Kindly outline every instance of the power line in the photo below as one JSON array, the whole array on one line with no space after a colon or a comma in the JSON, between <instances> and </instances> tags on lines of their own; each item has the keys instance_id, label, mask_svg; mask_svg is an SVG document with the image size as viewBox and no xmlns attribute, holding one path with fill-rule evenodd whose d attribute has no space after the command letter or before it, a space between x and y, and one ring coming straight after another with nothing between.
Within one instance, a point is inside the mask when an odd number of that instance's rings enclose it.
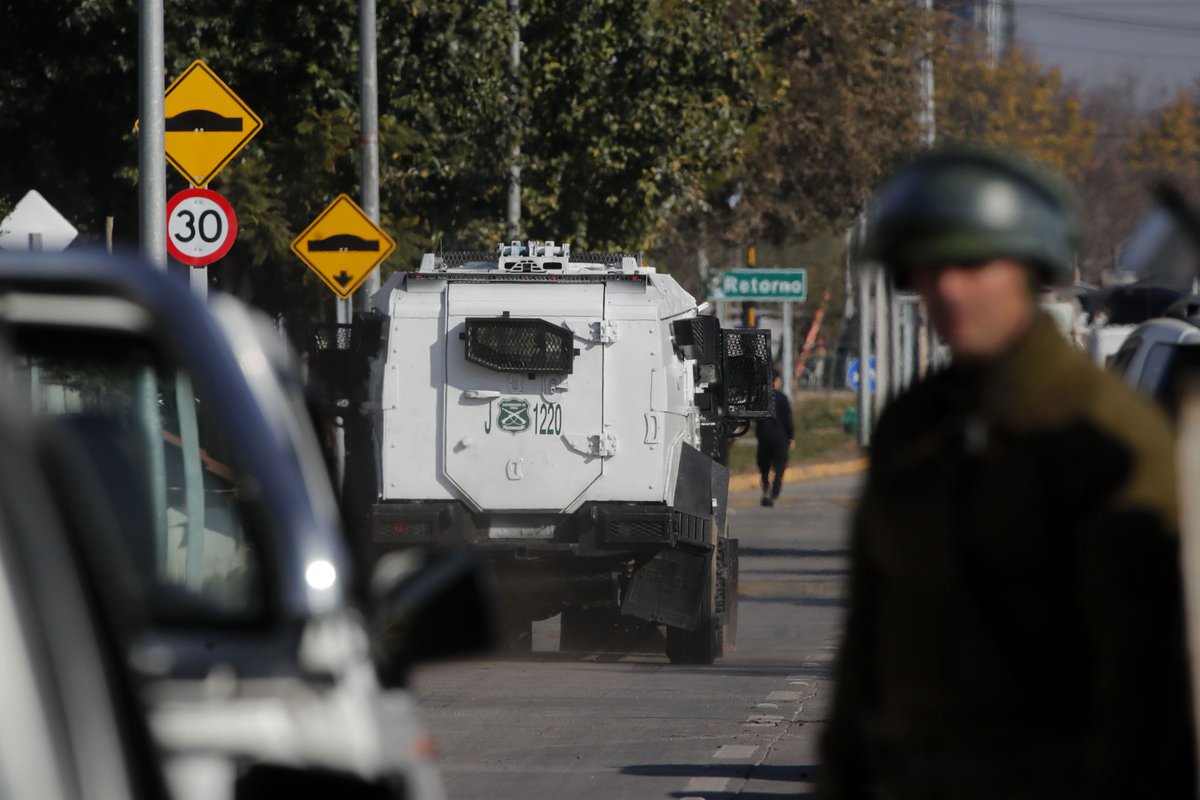
<instances>
[{"instance_id":1,"label":"power line","mask_svg":"<svg viewBox=\"0 0 1200 800\"><path fill-rule=\"evenodd\" d=\"M1192 21L1160 19L1120 15L1066 8L1045 4L1031 2L1022 4L1017 8L1021 11L1102 26L1119 28L1129 30L1147 30L1169 35L1181 35L1190 37L1194 34L1200 34L1200 23Z\"/></svg>"},{"instance_id":2,"label":"power line","mask_svg":"<svg viewBox=\"0 0 1200 800\"><path fill-rule=\"evenodd\" d=\"M1196 0L1095 0L1095 1L1071 3L1069 8L1095 9L1118 9L1122 10L1145 9L1167 9L1196 8ZM1049 4L1042 2L1021 0L1017 0L1017 8L1025 8L1031 6L1048 6ZM1054 5L1055 8L1062 8L1062 5Z\"/></svg>"},{"instance_id":3,"label":"power line","mask_svg":"<svg viewBox=\"0 0 1200 800\"><path fill-rule=\"evenodd\" d=\"M1086 2L1074 2L1067 7L1074 8L1119 8L1124 11L1133 8L1195 8L1195 0L1095 0ZM1046 6L1045 2L1018 0L1018 8L1024 8L1028 6ZM1062 8L1063 5L1054 4L1055 8Z\"/></svg>"},{"instance_id":4,"label":"power line","mask_svg":"<svg viewBox=\"0 0 1200 800\"><path fill-rule=\"evenodd\" d=\"M1149 53L1141 51L1116 50L1031 40L1021 36L1017 42L1023 45L1050 50L1060 50L1092 54L1144 59L1148 61L1161 60L1200 63L1200 53L1190 54L1167 53Z\"/></svg>"}]
</instances>

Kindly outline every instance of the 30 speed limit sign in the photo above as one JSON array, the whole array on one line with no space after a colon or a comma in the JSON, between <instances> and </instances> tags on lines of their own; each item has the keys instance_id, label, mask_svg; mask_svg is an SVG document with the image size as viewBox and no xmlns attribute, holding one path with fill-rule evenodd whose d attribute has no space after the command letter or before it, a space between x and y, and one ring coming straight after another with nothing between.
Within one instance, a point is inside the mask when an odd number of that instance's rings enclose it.
<instances>
[{"instance_id":1,"label":"30 speed limit sign","mask_svg":"<svg viewBox=\"0 0 1200 800\"><path fill-rule=\"evenodd\" d=\"M237 219L232 207L224 198L212 191L200 188L190 188L176 194L167 204L167 248L171 256L184 263L194 267L205 266L218 260L228 253L234 242L237 231Z\"/></svg>"}]
</instances>

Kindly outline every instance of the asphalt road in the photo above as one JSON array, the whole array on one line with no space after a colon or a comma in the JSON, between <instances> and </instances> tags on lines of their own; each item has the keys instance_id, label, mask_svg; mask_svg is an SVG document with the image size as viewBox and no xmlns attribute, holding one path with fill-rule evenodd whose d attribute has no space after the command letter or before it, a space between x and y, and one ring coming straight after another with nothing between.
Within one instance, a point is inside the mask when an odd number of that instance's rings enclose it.
<instances>
[{"instance_id":1,"label":"asphalt road","mask_svg":"<svg viewBox=\"0 0 1200 800\"><path fill-rule=\"evenodd\" d=\"M815 776L815 746L831 696L830 674L841 622L846 575L846 525L859 480L852 476L787 486L776 508L759 508L755 492L734 494L734 532L741 542L738 650L710 667L675 667L657 654L558 654L556 619L536 624L533 656L432 666L414 674L414 689L437 742L447 789L453 800L662 798L755 799L808 796Z\"/></svg>"}]
</instances>

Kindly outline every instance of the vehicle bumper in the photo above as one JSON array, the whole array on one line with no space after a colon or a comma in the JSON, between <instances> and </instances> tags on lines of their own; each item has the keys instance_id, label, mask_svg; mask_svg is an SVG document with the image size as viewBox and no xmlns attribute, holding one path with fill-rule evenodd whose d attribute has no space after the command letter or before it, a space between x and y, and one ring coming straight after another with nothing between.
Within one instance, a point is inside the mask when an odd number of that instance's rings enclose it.
<instances>
[{"instance_id":1,"label":"vehicle bumper","mask_svg":"<svg viewBox=\"0 0 1200 800\"><path fill-rule=\"evenodd\" d=\"M659 550L682 545L706 550L713 545L712 521L675 511L663 504L587 503L570 516L519 516L474 514L462 503L454 501L394 502L376 504L372 509L370 529L372 551L376 557L391 550L408 546L469 547L486 557L505 558L567 558L651 554ZM539 534L497 538L488 533L496 527L519 528L522 522Z\"/></svg>"}]
</instances>

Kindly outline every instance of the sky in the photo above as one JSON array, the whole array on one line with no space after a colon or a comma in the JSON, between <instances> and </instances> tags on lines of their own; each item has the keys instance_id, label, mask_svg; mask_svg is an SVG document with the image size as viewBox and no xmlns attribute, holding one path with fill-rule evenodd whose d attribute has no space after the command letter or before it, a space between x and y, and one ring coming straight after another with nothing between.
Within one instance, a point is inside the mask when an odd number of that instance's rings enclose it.
<instances>
[{"instance_id":1,"label":"sky","mask_svg":"<svg viewBox=\"0 0 1200 800\"><path fill-rule=\"evenodd\" d=\"M1158 104L1168 95L1193 83L1200 74L1200 0L1015 0L1016 18L1016 41L1030 49L1045 63L1061 66L1066 76L1083 82L1112 81L1124 70L1135 69L1142 75L1139 99L1144 103Z\"/></svg>"}]
</instances>

